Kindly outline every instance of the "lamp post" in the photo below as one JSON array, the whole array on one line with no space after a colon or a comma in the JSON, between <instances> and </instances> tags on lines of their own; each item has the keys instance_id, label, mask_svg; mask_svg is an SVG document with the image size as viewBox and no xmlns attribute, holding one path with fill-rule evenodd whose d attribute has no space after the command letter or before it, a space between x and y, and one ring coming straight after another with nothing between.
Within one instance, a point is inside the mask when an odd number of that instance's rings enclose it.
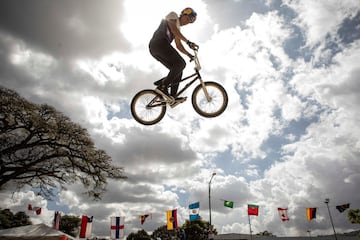
<instances>
[{"instance_id":1,"label":"lamp post","mask_svg":"<svg viewBox=\"0 0 360 240\"><path fill-rule=\"evenodd\" d=\"M211 217L211 182L213 178L216 174L217 173L213 172L211 178L209 182L209 228L211 229L212 224Z\"/></svg>"},{"instance_id":2,"label":"lamp post","mask_svg":"<svg viewBox=\"0 0 360 240\"><path fill-rule=\"evenodd\" d=\"M324 203L327 205L328 210L330 219L334 233L335 240L337 240L337 237L335 229L332 218L331 213L329 207L328 203L329 205L329 198L326 198Z\"/></svg>"}]
</instances>

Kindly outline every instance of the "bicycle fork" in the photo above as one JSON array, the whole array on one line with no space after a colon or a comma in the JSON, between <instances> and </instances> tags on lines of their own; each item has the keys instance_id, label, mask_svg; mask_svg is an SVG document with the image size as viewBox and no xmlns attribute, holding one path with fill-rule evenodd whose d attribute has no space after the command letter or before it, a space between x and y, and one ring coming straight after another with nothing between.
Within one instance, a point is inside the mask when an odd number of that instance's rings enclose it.
<instances>
[{"instance_id":1,"label":"bicycle fork","mask_svg":"<svg viewBox=\"0 0 360 240\"><path fill-rule=\"evenodd\" d=\"M209 103L212 99L208 92L206 86L205 88L205 84L204 81L203 81L201 76L199 72L196 70L198 75L198 77L202 86L202 88L206 97L206 98Z\"/></svg>"}]
</instances>

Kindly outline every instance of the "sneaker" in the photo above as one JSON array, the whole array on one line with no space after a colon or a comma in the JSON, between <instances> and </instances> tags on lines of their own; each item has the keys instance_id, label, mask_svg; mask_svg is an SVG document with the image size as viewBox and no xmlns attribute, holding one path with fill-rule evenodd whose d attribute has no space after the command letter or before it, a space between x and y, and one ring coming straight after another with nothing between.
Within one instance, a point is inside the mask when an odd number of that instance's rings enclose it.
<instances>
[{"instance_id":1,"label":"sneaker","mask_svg":"<svg viewBox=\"0 0 360 240\"><path fill-rule=\"evenodd\" d=\"M169 105L173 108L179 104L184 102L188 99L185 97L177 97L179 98L175 98L174 102Z\"/></svg>"},{"instance_id":2,"label":"sneaker","mask_svg":"<svg viewBox=\"0 0 360 240\"><path fill-rule=\"evenodd\" d=\"M159 94L165 98L165 100L169 101L170 104L174 102L175 100L175 98L168 93L167 89L168 88L164 86L160 86L156 88L155 91L155 92Z\"/></svg>"}]
</instances>

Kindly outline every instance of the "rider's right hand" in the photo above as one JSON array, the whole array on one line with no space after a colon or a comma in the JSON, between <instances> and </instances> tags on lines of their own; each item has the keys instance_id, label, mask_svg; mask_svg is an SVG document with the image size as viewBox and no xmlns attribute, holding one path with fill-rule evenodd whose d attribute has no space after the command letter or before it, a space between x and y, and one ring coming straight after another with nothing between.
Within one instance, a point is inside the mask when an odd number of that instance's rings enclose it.
<instances>
[{"instance_id":1,"label":"rider's right hand","mask_svg":"<svg viewBox=\"0 0 360 240\"><path fill-rule=\"evenodd\" d=\"M188 57L190 58L190 62L192 62L194 60L194 56L191 54L189 54Z\"/></svg>"}]
</instances>

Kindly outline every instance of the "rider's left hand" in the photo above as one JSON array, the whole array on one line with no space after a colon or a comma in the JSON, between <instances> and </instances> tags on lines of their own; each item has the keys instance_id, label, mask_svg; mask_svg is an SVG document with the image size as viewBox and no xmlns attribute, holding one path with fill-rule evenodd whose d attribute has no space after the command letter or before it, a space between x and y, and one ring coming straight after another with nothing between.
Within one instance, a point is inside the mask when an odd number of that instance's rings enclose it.
<instances>
[{"instance_id":1,"label":"rider's left hand","mask_svg":"<svg viewBox=\"0 0 360 240\"><path fill-rule=\"evenodd\" d=\"M196 50L200 47L198 45L188 40L187 43L190 48L194 50Z\"/></svg>"}]
</instances>

